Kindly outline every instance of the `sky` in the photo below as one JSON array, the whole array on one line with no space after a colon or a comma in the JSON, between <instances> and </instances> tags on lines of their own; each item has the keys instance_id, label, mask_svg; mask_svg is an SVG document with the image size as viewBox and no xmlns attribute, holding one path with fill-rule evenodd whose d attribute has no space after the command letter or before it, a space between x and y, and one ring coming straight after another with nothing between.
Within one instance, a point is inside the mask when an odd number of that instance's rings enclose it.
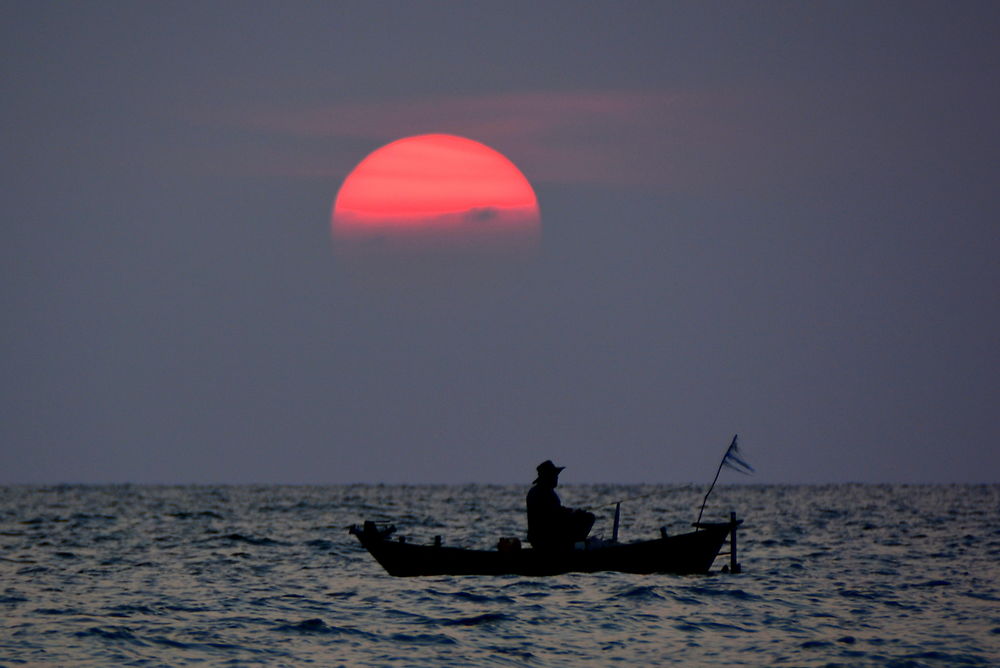
<instances>
[{"instance_id":1,"label":"sky","mask_svg":"<svg viewBox=\"0 0 1000 668\"><path fill-rule=\"evenodd\" d=\"M542 459L566 466L562 482L707 483L734 433L756 475L723 474L723 483L1000 482L1000 42L1000 5L994 2L58 2L6 2L0 24L0 165L4 185L0 198L0 407L0 483L529 483ZM423 133L452 133L488 145L510 159L532 183L541 209L541 243L528 257L348 265L333 250L329 217L339 186L364 156L396 139Z\"/></svg>"}]
</instances>

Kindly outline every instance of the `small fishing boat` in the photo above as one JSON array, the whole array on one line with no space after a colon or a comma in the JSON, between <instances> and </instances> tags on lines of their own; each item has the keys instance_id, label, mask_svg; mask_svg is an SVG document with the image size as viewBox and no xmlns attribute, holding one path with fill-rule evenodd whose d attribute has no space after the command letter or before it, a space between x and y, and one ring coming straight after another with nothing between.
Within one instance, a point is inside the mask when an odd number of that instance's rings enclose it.
<instances>
[{"instance_id":1,"label":"small fishing boat","mask_svg":"<svg viewBox=\"0 0 1000 668\"><path fill-rule=\"evenodd\" d=\"M521 547L518 539L502 539L495 550L478 550L443 546L439 535L431 545L412 544L401 538L390 540L396 528L367 521L361 526L352 526L349 530L388 573L395 576L474 575L504 575L543 576L577 572L612 571L641 574L661 573L684 574L708 574L728 537L730 562L724 571L736 573L741 571L737 560L737 528L742 522L731 512L729 521L720 523L695 522L693 532L670 536L662 528L660 538L629 543L620 543L616 541L590 541L579 543L572 549L544 551Z\"/></svg>"}]
</instances>

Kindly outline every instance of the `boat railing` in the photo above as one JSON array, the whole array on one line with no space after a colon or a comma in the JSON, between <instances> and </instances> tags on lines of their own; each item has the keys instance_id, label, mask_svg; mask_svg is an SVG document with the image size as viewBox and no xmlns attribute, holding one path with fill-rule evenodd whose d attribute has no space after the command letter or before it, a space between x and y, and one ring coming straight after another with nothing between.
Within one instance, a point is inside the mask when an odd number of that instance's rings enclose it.
<instances>
[{"instance_id":1,"label":"boat railing","mask_svg":"<svg viewBox=\"0 0 1000 668\"><path fill-rule=\"evenodd\" d=\"M738 560L738 546L737 529L743 523L743 519L737 519L735 512L730 512L730 518L728 522L698 522L692 523L692 526L698 529L720 528L723 527L728 529L728 538L730 546L729 552L721 552L716 556L723 556L727 555L731 558L728 567L723 567L723 572L727 572L737 574L741 572L741 566Z\"/></svg>"},{"instance_id":2,"label":"boat railing","mask_svg":"<svg viewBox=\"0 0 1000 668\"><path fill-rule=\"evenodd\" d=\"M353 525L348 528L349 533L358 537L363 541L372 541L387 540L396 530L395 525L384 525L380 526L372 521L365 521L363 526Z\"/></svg>"}]
</instances>

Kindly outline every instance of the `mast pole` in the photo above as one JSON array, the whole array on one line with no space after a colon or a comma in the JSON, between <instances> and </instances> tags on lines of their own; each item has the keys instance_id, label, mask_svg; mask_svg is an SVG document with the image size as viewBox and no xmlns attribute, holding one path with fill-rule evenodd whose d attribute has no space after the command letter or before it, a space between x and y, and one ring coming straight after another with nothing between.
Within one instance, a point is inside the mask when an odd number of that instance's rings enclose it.
<instances>
[{"instance_id":1,"label":"mast pole","mask_svg":"<svg viewBox=\"0 0 1000 668\"><path fill-rule=\"evenodd\" d=\"M612 542L618 543L619 528L620 522L620 512L621 500L616 505L614 516L613 531L612 538Z\"/></svg>"},{"instance_id":2,"label":"mast pole","mask_svg":"<svg viewBox=\"0 0 1000 668\"><path fill-rule=\"evenodd\" d=\"M737 574L741 572L741 568L738 561L737 550L737 529L738 525L735 512L731 510L730 515L730 573Z\"/></svg>"},{"instance_id":3,"label":"mast pole","mask_svg":"<svg viewBox=\"0 0 1000 668\"><path fill-rule=\"evenodd\" d=\"M720 463L712 483L708 491L705 496L699 512L698 518L696 524L700 523L703 513L707 503L707 499L713 490L718 479L725 461L725 456Z\"/></svg>"}]
</instances>

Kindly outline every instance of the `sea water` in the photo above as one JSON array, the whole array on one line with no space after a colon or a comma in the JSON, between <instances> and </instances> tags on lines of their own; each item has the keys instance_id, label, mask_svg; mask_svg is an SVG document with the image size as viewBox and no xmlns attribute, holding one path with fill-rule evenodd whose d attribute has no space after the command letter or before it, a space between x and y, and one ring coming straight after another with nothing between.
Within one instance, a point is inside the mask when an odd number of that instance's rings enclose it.
<instances>
[{"instance_id":1,"label":"sea water","mask_svg":"<svg viewBox=\"0 0 1000 668\"><path fill-rule=\"evenodd\" d=\"M439 534L447 545L489 548L502 536L524 536L524 486L371 486L311 487L267 486L76 486L0 488L0 665L386 665L606 665L610 664L951 666L1000 664L1000 486L732 486L715 490L704 519L726 520L731 509L745 520L739 536L740 575L718 573L729 557L720 557L709 576L574 574L555 577L389 577L344 528L367 519L393 522L411 541L429 543ZM627 541L689 531L704 490L694 486L588 486L559 488L566 505L587 506L640 496L622 505L621 539ZM600 507L595 532L610 535L613 506Z\"/></svg>"}]
</instances>

